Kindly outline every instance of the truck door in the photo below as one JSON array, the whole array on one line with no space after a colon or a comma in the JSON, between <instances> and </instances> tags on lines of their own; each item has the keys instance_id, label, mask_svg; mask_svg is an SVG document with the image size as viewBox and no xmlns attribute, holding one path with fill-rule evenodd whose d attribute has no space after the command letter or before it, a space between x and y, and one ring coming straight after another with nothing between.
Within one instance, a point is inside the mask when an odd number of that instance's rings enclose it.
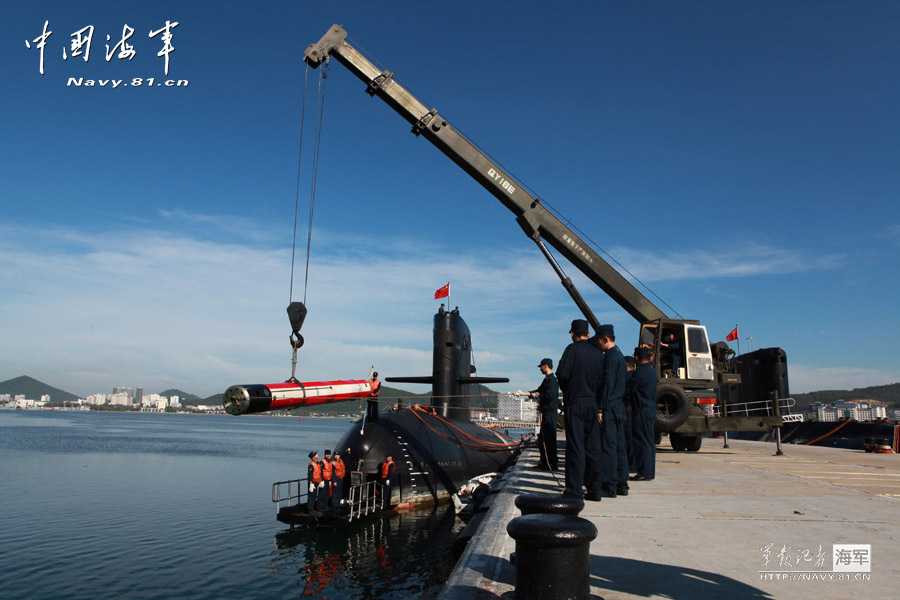
<instances>
[{"instance_id":1,"label":"truck door","mask_svg":"<svg viewBox=\"0 0 900 600\"><path fill-rule=\"evenodd\" d=\"M714 376L713 364L711 352L705 327L699 326L687 325L687 375L688 379L712 380Z\"/></svg>"}]
</instances>

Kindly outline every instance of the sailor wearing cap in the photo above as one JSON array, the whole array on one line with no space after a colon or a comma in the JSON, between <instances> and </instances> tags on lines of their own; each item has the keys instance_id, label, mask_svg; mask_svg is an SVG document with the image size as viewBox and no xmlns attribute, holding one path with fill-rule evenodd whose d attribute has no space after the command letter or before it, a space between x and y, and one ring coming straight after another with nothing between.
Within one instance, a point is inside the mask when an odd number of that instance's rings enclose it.
<instances>
[{"instance_id":1,"label":"sailor wearing cap","mask_svg":"<svg viewBox=\"0 0 900 600\"><path fill-rule=\"evenodd\" d=\"M308 455L310 462L308 466L308 474L307 478L309 486L307 506L308 512L312 513L316 507L319 487L324 487L322 475L322 469L318 459L318 453L312 450Z\"/></svg>"},{"instance_id":2,"label":"sailor wearing cap","mask_svg":"<svg viewBox=\"0 0 900 600\"><path fill-rule=\"evenodd\" d=\"M572 320L570 332L572 343L567 346L559 362L556 374L559 385L563 392L564 419L566 431L565 474L565 495L580 498L584 497L583 486L587 486L587 499L599 501L601 491L600 450L600 427L597 401L600 383L603 356L600 350L589 341L589 324L585 319Z\"/></svg>"},{"instance_id":3,"label":"sailor wearing cap","mask_svg":"<svg viewBox=\"0 0 900 600\"><path fill-rule=\"evenodd\" d=\"M656 372L651 362L649 349L645 347L635 348L635 358L637 365L634 375L632 396L634 404L635 465L637 473L632 480L652 480L655 476L655 424L657 415L656 398L658 380Z\"/></svg>"},{"instance_id":4,"label":"sailor wearing cap","mask_svg":"<svg viewBox=\"0 0 900 600\"><path fill-rule=\"evenodd\" d=\"M624 357L626 364L626 377L624 401L625 415L624 431L625 437L625 447L629 468L629 472L635 472L634 453L633 423L634 407L632 395L633 387L633 377L635 366L634 355Z\"/></svg>"},{"instance_id":5,"label":"sailor wearing cap","mask_svg":"<svg viewBox=\"0 0 900 600\"><path fill-rule=\"evenodd\" d=\"M626 370L624 357L615 343L614 329L612 325L602 325L597 331L597 339L600 349L604 351L600 389L598 396L598 406L602 425L601 434L603 486L603 497L612 497L628 495L628 461L625 448L624 423L625 418L624 401Z\"/></svg>"},{"instance_id":6,"label":"sailor wearing cap","mask_svg":"<svg viewBox=\"0 0 900 600\"><path fill-rule=\"evenodd\" d=\"M554 470L558 469L557 442L556 432L559 402L559 387L556 375L553 372L553 361L549 358L543 358L538 366L545 377L537 389L530 392L530 396L538 399L538 409L540 416L540 431L538 437L538 442L540 454L540 461L536 468Z\"/></svg>"}]
</instances>

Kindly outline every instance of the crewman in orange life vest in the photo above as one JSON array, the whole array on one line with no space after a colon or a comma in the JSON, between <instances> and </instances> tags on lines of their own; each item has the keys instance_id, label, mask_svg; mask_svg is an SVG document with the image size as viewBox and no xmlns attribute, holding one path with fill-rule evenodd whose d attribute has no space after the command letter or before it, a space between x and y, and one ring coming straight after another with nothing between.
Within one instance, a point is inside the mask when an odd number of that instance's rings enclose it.
<instances>
[{"instance_id":1,"label":"crewman in orange life vest","mask_svg":"<svg viewBox=\"0 0 900 600\"><path fill-rule=\"evenodd\" d=\"M308 512L312 513L316 506L318 492L319 488L323 487L322 471L320 463L318 461L318 455L314 450L309 453L310 462L308 466L308 475L309 489L307 505Z\"/></svg>"},{"instance_id":2,"label":"crewman in orange life vest","mask_svg":"<svg viewBox=\"0 0 900 600\"><path fill-rule=\"evenodd\" d=\"M366 417L370 422L374 423L378 422L378 399L381 389L381 383L378 377L378 373L374 372L370 381L370 397L367 403L367 412Z\"/></svg>"},{"instance_id":3,"label":"crewman in orange life vest","mask_svg":"<svg viewBox=\"0 0 900 600\"><path fill-rule=\"evenodd\" d=\"M395 464L390 455L388 455L382 465L381 474L381 483L382 503L383 509L388 509L391 505L391 482L394 477L395 471Z\"/></svg>"},{"instance_id":4,"label":"crewman in orange life vest","mask_svg":"<svg viewBox=\"0 0 900 600\"><path fill-rule=\"evenodd\" d=\"M323 485L320 489L317 501L317 510L323 510L329 506L332 478L332 470L331 451L327 449L324 452L324 459L321 463Z\"/></svg>"},{"instance_id":5,"label":"crewman in orange life vest","mask_svg":"<svg viewBox=\"0 0 900 600\"><path fill-rule=\"evenodd\" d=\"M346 474L346 468L340 456L339 452L335 451L333 455L332 463L333 467L331 497L331 506L336 507L343 503L342 492L343 494L343 481Z\"/></svg>"}]
</instances>

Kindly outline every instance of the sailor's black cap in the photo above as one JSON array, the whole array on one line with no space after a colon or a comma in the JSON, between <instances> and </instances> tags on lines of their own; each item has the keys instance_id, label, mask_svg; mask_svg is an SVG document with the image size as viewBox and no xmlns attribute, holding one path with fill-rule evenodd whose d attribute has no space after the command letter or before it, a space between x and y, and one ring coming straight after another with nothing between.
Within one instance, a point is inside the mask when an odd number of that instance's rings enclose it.
<instances>
[{"instance_id":1,"label":"sailor's black cap","mask_svg":"<svg viewBox=\"0 0 900 600\"><path fill-rule=\"evenodd\" d=\"M576 319L571 322L570 334L572 331L579 332L589 332L589 325L587 320L581 319Z\"/></svg>"}]
</instances>

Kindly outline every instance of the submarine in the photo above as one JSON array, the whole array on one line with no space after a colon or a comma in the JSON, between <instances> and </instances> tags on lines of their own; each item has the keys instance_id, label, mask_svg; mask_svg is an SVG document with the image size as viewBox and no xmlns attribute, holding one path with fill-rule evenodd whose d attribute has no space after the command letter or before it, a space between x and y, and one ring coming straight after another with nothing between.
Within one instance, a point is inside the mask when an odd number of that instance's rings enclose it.
<instances>
[{"instance_id":1,"label":"submarine","mask_svg":"<svg viewBox=\"0 0 900 600\"><path fill-rule=\"evenodd\" d=\"M328 509L325 516L339 521L354 514L350 504L354 488L378 484L382 464L389 455L396 464L388 503L392 509L442 503L449 500L466 482L479 475L501 471L509 465L523 446L524 440L515 441L495 431L472 423L470 416L470 398L479 395L478 384L509 382L507 377L478 377L472 359L471 333L464 319L455 311L435 313L433 320L433 358L431 375L421 376L386 377L385 382L431 384L430 404L404 406L401 401L379 411L370 411L350 427L333 447L341 453L348 471L344 492L347 503L335 509ZM233 385L225 392L224 403L227 413L237 415L371 397L369 381L359 380L301 383L293 377L284 384ZM279 511L279 521L304 524L305 497L297 497L297 504ZM303 480L296 480L302 496L306 487ZM295 326L294 334L303 342Z\"/></svg>"}]
</instances>

